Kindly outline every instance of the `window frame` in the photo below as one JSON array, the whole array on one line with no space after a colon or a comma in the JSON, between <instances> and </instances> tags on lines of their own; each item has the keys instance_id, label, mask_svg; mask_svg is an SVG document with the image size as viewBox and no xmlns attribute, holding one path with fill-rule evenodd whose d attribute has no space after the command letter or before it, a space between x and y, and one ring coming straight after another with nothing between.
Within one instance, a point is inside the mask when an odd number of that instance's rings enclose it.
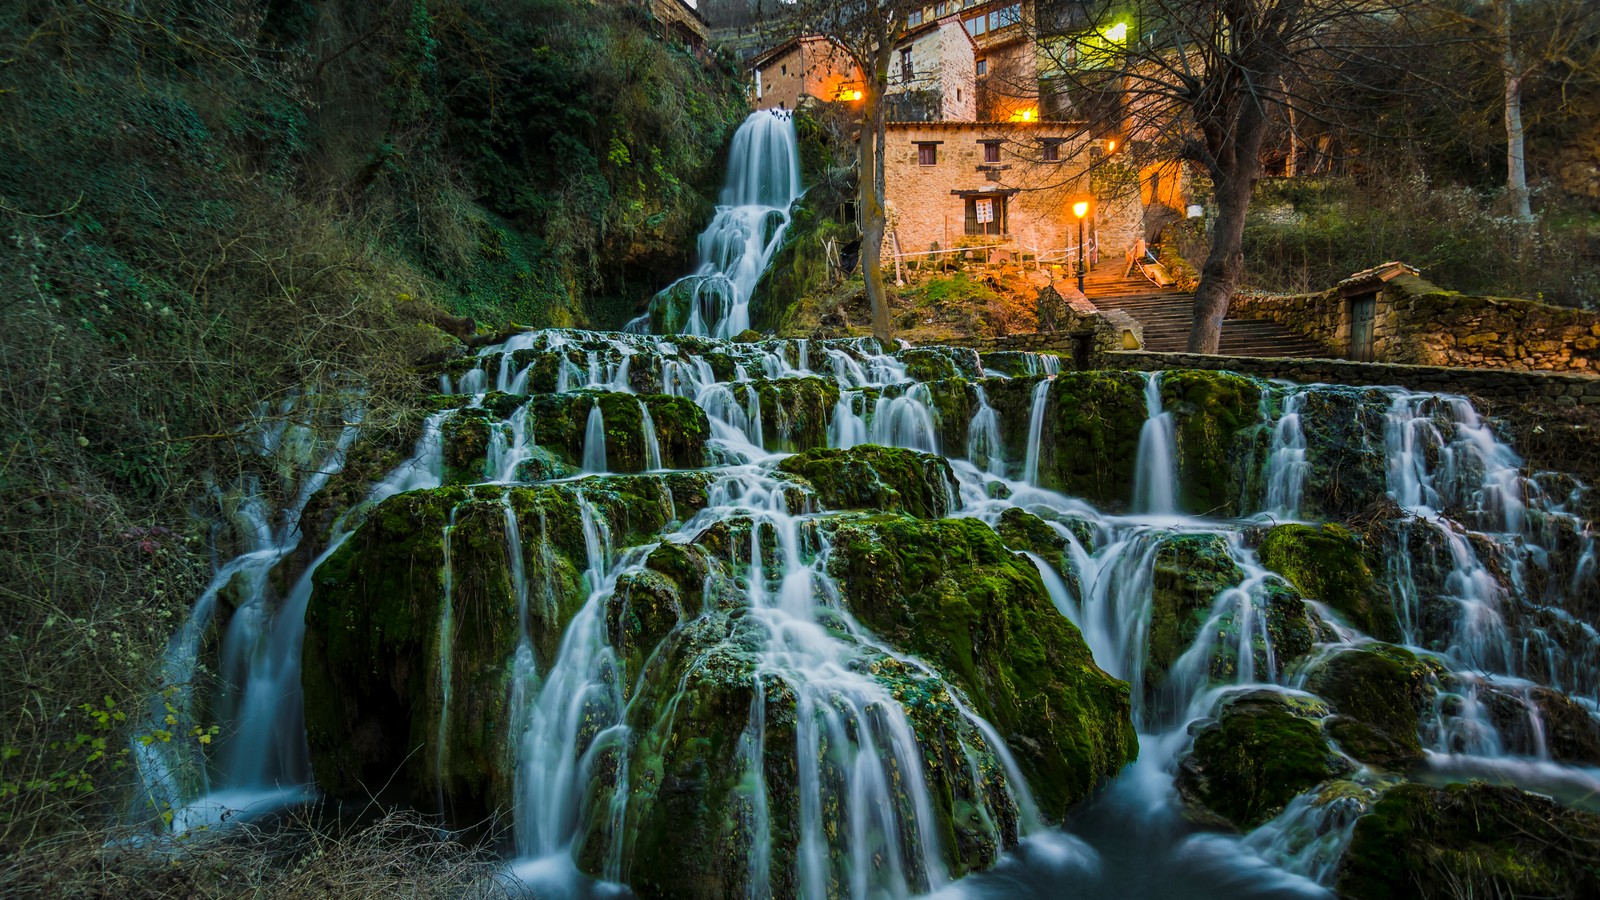
<instances>
[{"instance_id":1,"label":"window frame","mask_svg":"<svg viewBox=\"0 0 1600 900\"><path fill-rule=\"evenodd\" d=\"M930 141L917 141L913 142L917 149L919 167L933 167L938 165L938 146L940 142Z\"/></svg>"}]
</instances>

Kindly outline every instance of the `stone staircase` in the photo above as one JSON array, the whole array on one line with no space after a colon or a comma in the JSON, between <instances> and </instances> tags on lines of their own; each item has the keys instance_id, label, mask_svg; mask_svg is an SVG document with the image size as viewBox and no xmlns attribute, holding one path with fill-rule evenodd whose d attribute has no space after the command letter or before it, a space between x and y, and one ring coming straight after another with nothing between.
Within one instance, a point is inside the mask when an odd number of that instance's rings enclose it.
<instances>
[{"instance_id":1,"label":"stone staircase","mask_svg":"<svg viewBox=\"0 0 1600 900\"><path fill-rule=\"evenodd\" d=\"M1193 302L1192 294L1172 289L1160 289L1136 273L1130 277L1122 276L1126 264L1120 255L1115 260L1097 264L1085 277L1084 291L1091 303L1103 310L1122 309L1143 326L1144 349L1154 352L1181 352L1185 350L1192 322ZM1256 320L1224 319L1218 353L1226 356L1326 358L1330 354L1318 344L1289 330L1276 322Z\"/></svg>"}]
</instances>

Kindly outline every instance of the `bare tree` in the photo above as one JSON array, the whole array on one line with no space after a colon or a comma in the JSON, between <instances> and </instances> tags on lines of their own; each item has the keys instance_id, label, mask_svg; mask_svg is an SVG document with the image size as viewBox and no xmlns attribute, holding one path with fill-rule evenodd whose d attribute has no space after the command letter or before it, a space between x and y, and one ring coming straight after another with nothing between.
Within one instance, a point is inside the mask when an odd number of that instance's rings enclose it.
<instances>
[{"instance_id":1,"label":"bare tree","mask_svg":"<svg viewBox=\"0 0 1600 900\"><path fill-rule=\"evenodd\" d=\"M890 67L899 37L905 32L908 15L929 5L922 0L794 0L784 26L790 37L812 33L833 40L864 74L858 109L859 134L857 156L857 218L862 237L861 262L875 337L886 345L892 337L882 259L886 222L886 203L884 189L884 158L886 139L886 97L890 83Z\"/></svg>"},{"instance_id":2,"label":"bare tree","mask_svg":"<svg viewBox=\"0 0 1600 900\"><path fill-rule=\"evenodd\" d=\"M1327 84L1370 70L1369 51L1413 39L1405 0L1149 0L1069 2L1038 0L1037 18L1043 82L1058 118L1086 119L1097 132L1122 132L1124 149L1138 161L1181 159L1198 165L1210 178L1214 209L1208 254L1201 269L1188 351L1215 354L1228 304L1243 271L1243 230L1265 138L1278 121L1305 125L1329 120ZM1106 111L1106 97L1114 98L1114 112Z\"/></svg>"}]
</instances>

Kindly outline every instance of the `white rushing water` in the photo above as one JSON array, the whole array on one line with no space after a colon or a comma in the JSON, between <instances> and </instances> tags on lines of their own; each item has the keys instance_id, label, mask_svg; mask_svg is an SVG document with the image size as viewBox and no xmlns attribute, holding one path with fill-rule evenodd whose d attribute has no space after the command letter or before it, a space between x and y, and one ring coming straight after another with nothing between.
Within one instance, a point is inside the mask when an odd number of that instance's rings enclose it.
<instances>
[{"instance_id":1,"label":"white rushing water","mask_svg":"<svg viewBox=\"0 0 1600 900\"><path fill-rule=\"evenodd\" d=\"M792 117L770 111L753 112L735 133L729 156L729 168L713 220L699 238L697 271L666 288L652 303L652 311L628 324L627 331L648 332L654 317L664 321L669 332L723 338L737 335L750 328L749 301L757 283L780 245L790 220L790 207L802 194L797 141Z\"/></svg>"},{"instance_id":2,"label":"white rushing water","mask_svg":"<svg viewBox=\"0 0 1600 900\"><path fill-rule=\"evenodd\" d=\"M1107 510L1042 486L1055 469L1052 411L1070 401L1056 357L1025 355L1021 368L1036 384L996 378L922 383L872 339L711 343L749 328L749 295L778 245L800 187L792 121L756 112L737 131L717 216L701 237L699 270L666 290L630 331L666 321L680 337L550 330L519 333L439 381L472 415L491 415L480 483L518 486L549 449L535 446L532 395L554 391L588 404L579 459L547 483L573 492L583 547L581 595L562 596L545 508L538 507L539 535L526 538L510 492L493 494L504 506L506 571L519 622L504 701L513 736L515 878L549 895L620 890L632 866L629 803L648 802L653 773L632 773L633 749L654 738L637 719L641 678L608 618L656 549L725 529L729 589L717 601L735 607L752 697L737 737L740 809L729 820L747 852L745 897L772 896L777 859L793 860L793 892L803 897L1200 896L1324 896L1355 821L1389 782L1369 768L1352 766L1333 799L1309 791L1247 835L1203 834L1185 822L1173 779L1196 731L1228 703L1261 691L1315 707L1306 674L1320 661L1373 640L1313 597L1302 604L1316 646L1292 651L1272 624L1293 589L1256 556L1263 521L1311 519L1322 488L1311 480L1319 387L1260 384L1263 456L1238 518L1224 520L1179 509L1180 410L1164 406L1161 373L1148 374L1127 511ZM1442 779L1480 775L1554 791L1600 788L1600 774L1555 759L1538 696L1547 686L1600 709L1600 637L1561 605L1597 575L1593 526L1570 511L1584 488L1534 477L1463 397L1385 389L1373 445L1396 517L1387 572L1404 645L1437 664L1437 702L1422 724L1428 767ZM1079 629L1098 666L1129 684L1140 759L1061 827L1046 826L1005 736L933 665L889 646L856 620L831 563L830 510L775 469L784 454L802 445L843 449L871 443L948 456L954 483L933 485L943 512L995 526L1021 509L1060 540L1061 554L1027 553L1049 602ZM300 650L316 566L336 552L373 506L403 491L439 487L444 479L443 427L453 411L430 415L413 454L335 523L320 550L303 549L302 513L358 436L359 415L323 445L274 425L256 438L264 455L294 455L305 474L283 510L270 510L257 483L245 480L228 506L240 554L222 564L169 648L164 676L185 716L194 715L196 664L225 590L239 597L219 652L225 688L213 705L227 729L209 761L183 743L135 748L149 799L178 832L305 797L313 790L300 699ZM965 829L1007 852L990 873L953 880L942 796L926 763L931 736L881 672L945 696L955 713L939 737L953 766L984 787L961 801ZM455 508L444 530L431 754L439 809L446 812L451 704L469 681L456 673ZM707 416L707 505L682 521L667 477L677 422L651 416L656 393L689 400ZM1191 628L1166 660L1152 655L1158 584L1183 552L1204 553L1226 582L1196 601ZM616 478L655 479L671 524L640 546L595 498ZM601 400L639 405L638 476L606 474L628 465L628 448L608 445ZM781 788L796 797L790 834L774 834L773 799ZM542 660L535 629L565 609L571 617ZM296 555L311 559L280 598L271 574ZM779 693L793 708L792 729L776 731L768 701ZM768 783L772 755L789 754L793 784ZM943 421L939 409L964 409L961 422ZM1509 725L1490 705L1521 711Z\"/></svg>"}]
</instances>

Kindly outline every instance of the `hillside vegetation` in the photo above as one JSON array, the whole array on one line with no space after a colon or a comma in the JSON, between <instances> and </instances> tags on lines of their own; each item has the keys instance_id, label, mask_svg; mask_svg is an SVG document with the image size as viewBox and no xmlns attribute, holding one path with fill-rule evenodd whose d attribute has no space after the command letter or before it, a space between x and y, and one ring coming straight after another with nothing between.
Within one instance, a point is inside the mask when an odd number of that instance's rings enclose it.
<instances>
[{"instance_id":1,"label":"hillside vegetation","mask_svg":"<svg viewBox=\"0 0 1600 900\"><path fill-rule=\"evenodd\" d=\"M215 515L228 487L256 465L236 427L266 427L319 405L318 424L336 426L359 406L374 446L406 445L419 417L416 364L461 350L456 338L508 324L617 326L689 258L722 170L718 156L745 109L731 63L702 60L660 38L661 30L638 5L547 0L239 0L235 2L23 0L0 7L0 395L0 595L4 710L0 743L0 857L50 835L100 827L128 804L127 728L150 686L162 646L212 568L197 514ZM266 491L295 479L261 472Z\"/></svg>"}]
</instances>

